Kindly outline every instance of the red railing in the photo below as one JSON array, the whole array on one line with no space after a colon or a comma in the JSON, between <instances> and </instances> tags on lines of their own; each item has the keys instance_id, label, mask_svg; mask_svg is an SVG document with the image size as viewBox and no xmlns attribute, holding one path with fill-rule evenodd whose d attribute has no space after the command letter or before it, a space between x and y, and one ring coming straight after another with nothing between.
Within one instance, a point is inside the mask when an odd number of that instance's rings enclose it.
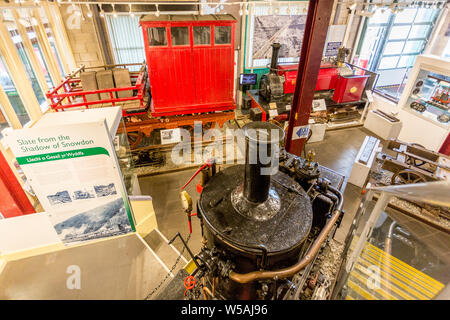
<instances>
[{"instance_id":1,"label":"red railing","mask_svg":"<svg viewBox=\"0 0 450 320\"><path fill-rule=\"evenodd\" d=\"M58 86L45 94L50 101L51 108L57 111L63 111L68 108L81 107L89 108L89 106L101 104L111 104L116 107L116 103L128 101L138 101L138 106L134 108L132 113L128 115L127 110L123 110L123 116L135 115L140 114L145 114L148 106L144 105L144 99L147 92L148 75L145 62L141 64L128 64L108 65L96 67L88 67L82 66L67 76L63 82ZM128 87L102 89L86 91L82 89L80 77L81 72L91 69L110 69L118 67L126 67L129 66L141 66L139 72L130 72L132 86ZM90 94L100 94L102 93L109 93L110 98L90 101L85 97ZM128 97L121 97L123 98L114 97L113 93L128 90L136 91L138 94ZM83 101L77 101L79 97Z\"/></svg>"}]
</instances>

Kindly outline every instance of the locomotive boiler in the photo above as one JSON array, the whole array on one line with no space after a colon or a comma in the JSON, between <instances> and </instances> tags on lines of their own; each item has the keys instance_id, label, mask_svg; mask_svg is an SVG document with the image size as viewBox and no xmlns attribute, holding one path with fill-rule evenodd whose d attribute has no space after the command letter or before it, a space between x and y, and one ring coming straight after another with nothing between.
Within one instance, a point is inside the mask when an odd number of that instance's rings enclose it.
<instances>
[{"instance_id":1,"label":"locomotive boiler","mask_svg":"<svg viewBox=\"0 0 450 320\"><path fill-rule=\"evenodd\" d=\"M343 201L342 194L332 182L335 178L331 171L308 159L301 158L279 149L279 144L284 138L284 131L274 124L266 122L251 122L244 127L246 157L245 164L230 166L221 171L211 170L197 202L197 215L201 222L203 241L203 248L193 259L197 267L193 275L198 279L202 279L202 286L187 293L192 300L207 295L209 299L281 299L296 295L296 277L314 258L339 220Z\"/></svg>"}]
</instances>

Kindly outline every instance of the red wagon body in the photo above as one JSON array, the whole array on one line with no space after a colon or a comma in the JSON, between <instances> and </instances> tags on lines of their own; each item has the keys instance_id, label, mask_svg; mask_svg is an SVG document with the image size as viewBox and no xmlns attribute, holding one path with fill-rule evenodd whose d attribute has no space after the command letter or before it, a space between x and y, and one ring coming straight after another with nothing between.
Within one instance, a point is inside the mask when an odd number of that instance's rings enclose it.
<instances>
[{"instance_id":1,"label":"red wagon body","mask_svg":"<svg viewBox=\"0 0 450 320\"><path fill-rule=\"evenodd\" d=\"M145 16L139 21L142 29L152 97L151 110L153 116L166 116L228 110L236 109L233 92L234 84L234 46L235 18L228 14L223 15L206 15L202 16L186 15L177 15Z\"/></svg>"}]
</instances>

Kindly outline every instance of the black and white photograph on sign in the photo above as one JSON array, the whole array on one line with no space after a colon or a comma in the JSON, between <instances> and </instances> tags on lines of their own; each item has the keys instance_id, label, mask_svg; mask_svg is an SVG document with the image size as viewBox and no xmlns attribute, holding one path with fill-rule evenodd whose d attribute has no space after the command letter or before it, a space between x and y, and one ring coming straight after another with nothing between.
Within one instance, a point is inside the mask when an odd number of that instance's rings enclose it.
<instances>
[{"instance_id":1,"label":"black and white photograph on sign","mask_svg":"<svg viewBox=\"0 0 450 320\"><path fill-rule=\"evenodd\" d=\"M97 197L103 197L117 194L117 192L114 183L109 183L111 184L103 185L95 185L94 188Z\"/></svg>"},{"instance_id":2,"label":"black and white photograph on sign","mask_svg":"<svg viewBox=\"0 0 450 320\"><path fill-rule=\"evenodd\" d=\"M122 197L118 197L102 205L70 217L60 222L54 226L57 233L65 243L70 243L124 234L132 231Z\"/></svg>"},{"instance_id":3,"label":"black and white photograph on sign","mask_svg":"<svg viewBox=\"0 0 450 320\"><path fill-rule=\"evenodd\" d=\"M298 57L301 49L306 20L306 15L280 15L274 16L270 15L268 16L255 16L254 24L253 47L253 60L260 59L270 59L272 54L272 49L271 44L277 42L282 45L279 52L279 58L283 58Z\"/></svg>"},{"instance_id":4,"label":"black and white photograph on sign","mask_svg":"<svg viewBox=\"0 0 450 320\"><path fill-rule=\"evenodd\" d=\"M160 135L161 133L161 144L177 143L181 141L181 136L180 129L178 128L174 129L171 129L161 130Z\"/></svg>"},{"instance_id":5,"label":"black and white photograph on sign","mask_svg":"<svg viewBox=\"0 0 450 320\"><path fill-rule=\"evenodd\" d=\"M54 194L46 196L49 202L51 205L55 205L67 203L72 202L72 200L67 190L63 190L65 191L59 191Z\"/></svg>"},{"instance_id":6,"label":"black and white photograph on sign","mask_svg":"<svg viewBox=\"0 0 450 320\"><path fill-rule=\"evenodd\" d=\"M80 200L94 198L95 196L95 194L93 190L84 189L82 190L77 190L73 192L73 199L76 200Z\"/></svg>"}]
</instances>

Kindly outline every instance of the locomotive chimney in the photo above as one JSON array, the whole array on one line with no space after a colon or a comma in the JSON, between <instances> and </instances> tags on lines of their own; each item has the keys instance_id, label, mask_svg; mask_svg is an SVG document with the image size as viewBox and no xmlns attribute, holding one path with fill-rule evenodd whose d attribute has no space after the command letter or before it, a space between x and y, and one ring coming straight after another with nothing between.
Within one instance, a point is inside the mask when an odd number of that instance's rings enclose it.
<instances>
[{"instance_id":1,"label":"locomotive chimney","mask_svg":"<svg viewBox=\"0 0 450 320\"><path fill-rule=\"evenodd\" d=\"M253 122L243 126L246 144L244 182L244 188L243 193L245 198L249 201L255 203L261 203L267 200L269 194L271 175L275 174L278 169L279 144L284 138L284 131L279 127L271 123L265 122Z\"/></svg>"},{"instance_id":2,"label":"locomotive chimney","mask_svg":"<svg viewBox=\"0 0 450 320\"><path fill-rule=\"evenodd\" d=\"M277 73L276 71L278 63L279 49L281 48L281 44L279 43L273 43L272 46L272 55L270 69L270 73Z\"/></svg>"}]
</instances>

